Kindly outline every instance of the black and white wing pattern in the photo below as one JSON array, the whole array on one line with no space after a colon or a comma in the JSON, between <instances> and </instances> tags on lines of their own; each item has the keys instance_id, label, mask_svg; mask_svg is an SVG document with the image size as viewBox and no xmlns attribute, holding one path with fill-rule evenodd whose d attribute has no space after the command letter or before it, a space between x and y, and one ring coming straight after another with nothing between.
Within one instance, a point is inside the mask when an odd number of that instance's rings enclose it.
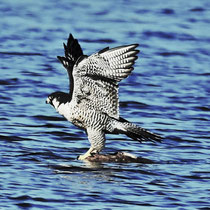
<instances>
[{"instance_id":1,"label":"black and white wing pattern","mask_svg":"<svg viewBox=\"0 0 210 210\"><path fill-rule=\"evenodd\" d=\"M119 119L119 110L118 87L118 82L125 78L130 74L133 69L133 64L137 58L137 54L139 51L135 49L138 45L134 44L115 48L112 49L106 48L90 56L81 56L75 64L73 68L74 88L73 94L73 98L78 100L80 102L86 104L86 107L103 112L114 118Z\"/></svg>"},{"instance_id":2,"label":"black and white wing pattern","mask_svg":"<svg viewBox=\"0 0 210 210\"><path fill-rule=\"evenodd\" d=\"M57 57L59 60L67 70L69 78L69 84L70 96L72 96L73 89L74 83L72 74L73 68L73 67L78 59L82 56L83 56L83 52L79 43L78 44L78 40L73 38L72 34L70 34L67 42L67 46L65 43L63 43L64 47L65 57L57 56Z\"/></svg>"},{"instance_id":3,"label":"black and white wing pattern","mask_svg":"<svg viewBox=\"0 0 210 210\"><path fill-rule=\"evenodd\" d=\"M123 46L110 49L108 47L90 56L83 55L82 50L77 40L70 34L68 40L67 45L64 44L65 53L65 57L58 56L58 58L67 70L68 72L70 83L70 100L73 100L82 107L86 109L96 110L105 113L114 118L119 119L119 109L118 86L118 82L125 78L130 74L133 69L133 64L137 58L138 50L136 50L137 44Z\"/></svg>"}]
</instances>

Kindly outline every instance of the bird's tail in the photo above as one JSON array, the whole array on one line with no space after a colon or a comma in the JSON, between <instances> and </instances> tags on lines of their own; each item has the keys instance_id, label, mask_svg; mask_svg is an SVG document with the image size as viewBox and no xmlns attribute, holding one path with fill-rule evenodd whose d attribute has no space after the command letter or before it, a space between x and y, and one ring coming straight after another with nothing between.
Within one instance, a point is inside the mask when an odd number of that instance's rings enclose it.
<instances>
[{"instance_id":1,"label":"bird's tail","mask_svg":"<svg viewBox=\"0 0 210 210\"><path fill-rule=\"evenodd\" d=\"M144 141L156 141L161 142L162 137L158 135L148 131L147 130L136 125L122 118L118 119L120 120L113 119L111 124L112 128L112 133L119 133L124 134L133 139L141 142Z\"/></svg>"}]
</instances>

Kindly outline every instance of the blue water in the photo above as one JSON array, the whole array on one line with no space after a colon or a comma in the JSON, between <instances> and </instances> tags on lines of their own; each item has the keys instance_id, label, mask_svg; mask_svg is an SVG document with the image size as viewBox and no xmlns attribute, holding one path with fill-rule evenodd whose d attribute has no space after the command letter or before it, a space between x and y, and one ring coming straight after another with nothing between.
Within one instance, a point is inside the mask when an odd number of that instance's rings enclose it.
<instances>
[{"instance_id":1,"label":"blue water","mask_svg":"<svg viewBox=\"0 0 210 210\"><path fill-rule=\"evenodd\" d=\"M210 208L210 137L209 133L210 123L210 5L209 0L180 1L157 1L153 0L141 1L129 0L84 1L52 0L36 1L0 0L0 164L0 209L126 209L205 209ZM55 57L64 53L62 43L66 42L69 32L78 38L84 51L88 55L107 46L112 47L128 44L139 43L140 53L132 75L120 83L121 116L143 127L160 134L166 139L161 143L148 143L140 144L123 136L108 135L107 143L105 152L125 151L152 160L155 164L125 163L88 164L77 160L77 156L85 152L89 146L86 135L61 117L50 106L45 104L45 100L48 94L58 90L68 92L68 80L66 71Z\"/></svg>"}]
</instances>

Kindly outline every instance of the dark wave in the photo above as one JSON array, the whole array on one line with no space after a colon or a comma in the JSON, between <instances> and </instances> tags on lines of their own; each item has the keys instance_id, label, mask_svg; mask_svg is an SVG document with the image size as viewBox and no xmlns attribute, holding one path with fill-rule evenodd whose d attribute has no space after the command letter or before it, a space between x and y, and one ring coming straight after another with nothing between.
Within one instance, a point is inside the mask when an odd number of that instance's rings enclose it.
<instances>
[{"instance_id":1,"label":"dark wave","mask_svg":"<svg viewBox=\"0 0 210 210\"><path fill-rule=\"evenodd\" d=\"M196 7L189 10L192 12L204 12L206 10L204 8L200 7Z\"/></svg>"},{"instance_id":2,"label":"dark wave","mask_svg":"<svg viewBox=\"0 0 210 210\"><path fill-rule=\"evenodd\" d=\"M161 12L162 14L171 15L175 14L175 11L173 9L169 8L164 8L166 9L162 9Z\"/></svg>"},{"instance_id":3,"label":"dark wave","mask_svg":"<svg viewBox=\"0 0 210 210\"><path fill-rule=\"evenodd\" d=\"M184 41L188 40L189 41L193 41L197 39L190 34L183 33L183 34L176 33L172 32L154 31L144 31L143 34L146 38L154 37L163 39L172 40L179 40Z\"/></svg>"},{"instance_id":4,"label":"dark wave","mask_svg":"<svg viewBox=\"0 0 210 210\"><path fill-rule=\"evenodd\" d=\"M208 112L209 110L210 112L210 107L202 106L198 106L194 108L201 110L202 111Z\"/></svg>"},{"instance_id":5,"label":"dark wave","mask_svg":"<svg viewBox=\"0 0 210 210\"><path fill-rule=\"evenodd\" d=\"M186 58L187 54L186 53L180 52L161 52L157 54L160 55L164 57L177 56L185 56Z\"/></svg>"},{"instance_id":6,"label":"dark wave","mask_svg":"<svg viewBox=\"0 0 210 210\"><path fill-rule=\"evenodd\" d=\"M62 200L62 201L59 199L47 199L40 197L34 197L27 195L23 195L19 196L9 196L8 199L10 199L14 201L33 201L37 201L45 203L46 201L46 203L49 202L65 202L68 200ZM25 203L17 203L16 205L23 207L31 207L33 206L33 202L31 204L27 202L23 202Z\"/></svg>"},{"instance_id":7,"label":"dark wave","mask_svg":"<svg viewBox=\"0 0 210 210\"><path fill-rule=\"evenodd\" d=\"M141 108L145 108L149 106L146 104L135 101L122 101L124 102L120 102L120 106L123 107L132 107Z\"/></svg>"},{"instance_id":8,"label":"dark wave","mask_svg":"<svg viewBox=\"0 0 210 210\"><path fill-rule=\"evenodd\" d=\"M0 85L12 85L17 84L18 80L19 82L18 78L13 78L9 79L2 80L2 78L0 81Z\"/></svg>"},{"instance_id":9,"label":"dark wave","mask_svg":"<svg viewBox=\"0 0 210 210\"><path fill-rule=\"evenodd\" d=\"M115 43L115 40L111 39L82 39L81 41L88 43Z\"/></svg>"},{"instance_id":10,"label":"dark wave","mask_svg":"<svg viewBox=\"0 0 210 210\"><path fill-rule=\"evenodd\" d=\"M5 135L0 135L0 139L6 141L12 141L10 142L17 141L28 141L33 139L18 136L14 135L7 135L9 136Z\"/></svg>"},{"instance_id":11,"label":"dark wave","mask_svg":"<svg viewBox=\"0 0 210 210\"><path fill-rule=\"evenodd\" d=\"M42 56L44 55L40 53L28 52L4 52L0 51L0 55L8 55L23 56Z\"/></svg>"},{"instance_id":12,"label":"dark wave","mask_svg":"<svg viewBox=\"0 0 210 210\"><path fill-rule=\"evenodd\" d=\"M64 118L60 117L49 116L41 115L37 115L33 116L33 118L38 120L45 121L66 121Z\"/></svg>"},{"instance_id":13,"label":"dark wave","mask_svg":"<svg viewBox=\"0 0 210 210\"><path fill-rule=\"evenodd\" d=\"M167 39L172 39L170 40L176 39L176 35L172 33L170 33L159 31L144 31L143 34L145 37L155 37Z\"/></svg>"}]
</instances>

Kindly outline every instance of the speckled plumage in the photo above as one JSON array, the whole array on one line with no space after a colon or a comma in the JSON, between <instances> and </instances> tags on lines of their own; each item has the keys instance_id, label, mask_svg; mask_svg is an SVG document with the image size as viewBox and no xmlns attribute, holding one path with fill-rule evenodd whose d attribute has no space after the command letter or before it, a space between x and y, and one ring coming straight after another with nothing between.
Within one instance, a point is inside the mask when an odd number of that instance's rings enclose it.
<instances>
[{"instance_id":1,"label":"speckled plumage","mask_svg":"<svg viewBox=\"0 0 210 210\"><path fill-rule=\"evenodd\" d=\"M64 44L65 53L65 57L58 56L58 58L67 70L68 72L70 83L70 90L69 94L60 92L55 92L48 96L47 102L54 106L55 109L69 121L75 125L86 130L91 147L86 154L80 157L80 159L84 159L93 153L97 153L101 151L105 145L105 133L123 133L132 138L139 141L159 141L160 137L121 118L120 118L119 112L118 83L129 75L133 69L133 65L137 57L138 50L136 50L137 44L123 46L110 49L106 48L90 56L85 56L77 40L70 34L67 45Z\"/></svg>"}]
</instances>

